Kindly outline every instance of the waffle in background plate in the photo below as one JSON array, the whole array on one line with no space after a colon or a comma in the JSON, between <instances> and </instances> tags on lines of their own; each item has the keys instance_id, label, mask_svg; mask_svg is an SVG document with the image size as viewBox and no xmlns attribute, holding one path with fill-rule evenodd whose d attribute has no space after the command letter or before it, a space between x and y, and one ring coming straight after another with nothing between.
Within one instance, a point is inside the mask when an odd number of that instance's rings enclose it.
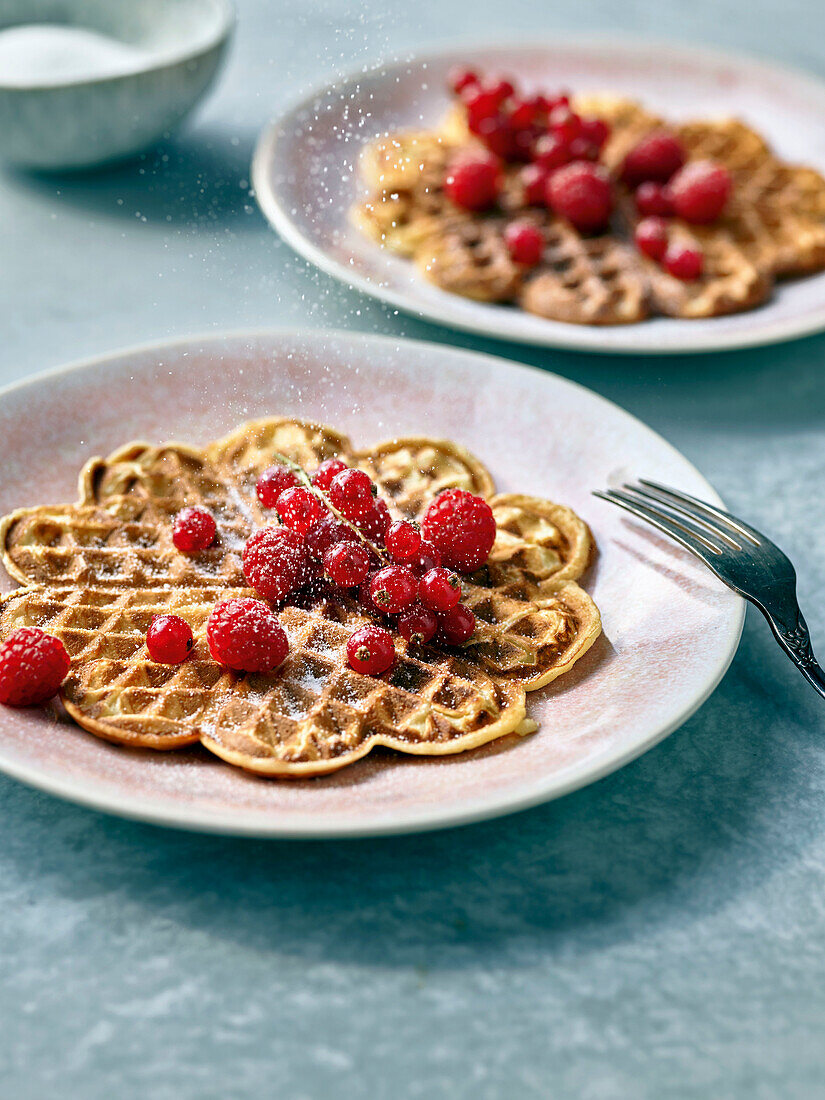
<instances>
[{"instance_id":1,"label":"waffle in background plate","mask_svg":"<svg viewBox=\"0 0 825 1100\"><path fill-rule=\"evenodd\" d=\"M333 428L287 418L272 418L247 425L201 450L180 444L131 444L83 468L78 504L21 509L0 521L4 561L10 574L27 586L0 601L0 637L21 625L37 625L63 639L73 662L61 696L77 723L106 740L163 750L198 741L226 761L265 775L301 777L332 772L382 744L409 753L436 755L465 751L509 732L525 732L525 693L567 672L601 632L598 611L577 581L593 554L592 538L585 524L568 509L534 497L495 493L491 475L477 459L453 443L417 437L358 451ZM206 619L216 601L249 592L239 564L245 538L265 519L255 498L254 482L278 452L311 469L333 453L371 473L397 516L418 517L438 490L457 485L487 497L497 521L497 537L488 564L464 581L464 598L479 619L475 635L465 648L415 647L394 636L399 659L391 671L377 678L349 669L344 649L350 633L370 619L352 597L323 585L278 613L291 641L288 660L272 674L235 674L212 661L204 637ZM190 658L179 666L158 665L148 658L144 638L153 613L180 613L191 624L196 642ZM217 520L220 544L195 555L180 555L170 541L172 518L183 505L207 505Z\"/></svg>"}]
</instances>

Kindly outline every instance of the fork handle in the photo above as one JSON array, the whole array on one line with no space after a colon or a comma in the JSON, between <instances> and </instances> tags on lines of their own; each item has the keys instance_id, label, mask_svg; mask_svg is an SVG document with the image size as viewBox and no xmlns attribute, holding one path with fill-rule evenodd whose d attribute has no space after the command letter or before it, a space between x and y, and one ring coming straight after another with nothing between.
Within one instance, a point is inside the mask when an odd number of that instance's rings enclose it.
<instances>
[{"instance_id":1,"label":"fork handle","mask_svg":"<svg viewBox=\"0 0 825 1100\"><path fill-rule=\"evenodd\" d=\"M762 609L775 636L786 653L816 691L825 699L825 672L815 659L811 643L809 630L801 612L795 608L795 621L783 622L767 611Z\"/></svg>"}]
</instances>

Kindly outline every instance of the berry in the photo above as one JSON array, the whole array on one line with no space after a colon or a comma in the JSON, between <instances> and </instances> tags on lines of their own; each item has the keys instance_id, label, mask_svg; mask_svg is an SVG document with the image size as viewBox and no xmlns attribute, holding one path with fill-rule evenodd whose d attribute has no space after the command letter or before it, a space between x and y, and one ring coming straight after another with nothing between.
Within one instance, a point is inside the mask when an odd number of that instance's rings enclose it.
<instances>
[{"instance_id":1,"label":"berry","mask_svg":"<svg viewBox=\"0 0 825 1100\"><path fill-rule=\"evenodd\" d=\"M513 98L508 104L508 121L515 130L527 130L536 124L540 107L536 100Z\"/></svg>"},{"instance_id":2,"label":"berry","mask_svg":"<svg viewBox=\"0 0 825 1100\"><path fill-rule=\"evenodd\" d=\"M409 563L419 554L422 541L420 533L417 527L407 521L398 521L391 524L386 534L386 548L393 560L398 563Z\"/></svg>"},{"instance_id":3,"label":"berry","mask_svg":"<svg viewBox=\"0 0 825 1100\"><path fill-rule=\"evenodd\" d=\"M459 66L450 69L448 76L448 86L454 95L458 95L465 91L465 89L479 85L479 80L478 75L471 69Z\"/></svg>"},{"instance_id":4,"label":"berry","mask_svg":"<svg viewBox=\"0 0 825 1100\"><path fill-rule=\"evenodd\" d=\"M193 646L193 636L191 628L187 622L178 616L169 614L153 615L146 637L146 645L150 657L155 663L179 665L185 660Z\"/></svg>"},{"instance_id":5,"label":"berry","mask_svg":"<svg viewBox=\"0 0 825 1100\"><path fill-rule=\"evenodd\" d=\"M366 625L353 632L347 643L347 656L351 668L365 675L376 676L388 670L394 663L396 655L392 637L388 631L376 625Z\"/></svg>"},{"instance_id":6,"label":"berry","mask_svg":"<svg viewBox=\"0 0 825 1100\"><path fill-rule=\"evenodd\" d=\"M341 587L358 587L368 574L370 565L370 556L366 547L359 543L345 541L337 544L325 552L323 560L325 573L333 582Z\"/></svg>"},{"instance_id":7,"label":"berry","mask_svg":"<svg viewBox=\"0 0 825 1100\"><path fill-rule=\"evenodd\" d=\"M589 161L593 162L598 161L600 149L594 143L583 137L579 136L571 141L569 145L569 156L571 161Z\"/></svg>"},{"instance_id":8,"label":"berry","mask_svg":"<svg viewBox=\"0 0 825 1100\"><path fill-rule=\"evenodd\" d=\"M644 216L659 216L663 217L672 216L674 211L669 188L662 184L651 181L641 183L635 192L635 204L639 213Z\"/></svg>"},{"instance_id":9,"label":"berry","mask_svg":"<svg viewBox=\"0 0 825 1100\"><path fill-rule=\"evenodd\" d=\"M384 500L379 498L374 498L372 507L366 515L355 521L358 527L369 540L383 544L388 529L391 523L391 518L388 506Z\"/></svg>"},{"instance_id":10,"label":"berry","mask_svg":"<svg viewBox=\"0 0 825 1100\"><path fill-rule=\"evenodd\" d=\"M323 491L328 491L332 481L337 474L348 468L346 463L337 458L330 458L321 463L313 476L312 481L315 486Z\"/></svg>"},{"instance_id":11,"label":"berry","mask_svg":"<svg viewBox=\"0 0 825 1100\"><path fill-rule=\"evenodd\" d=\"M420 580L420 593L422 601L429 607L436 611L447 611L456 605L461 597L461 583L457 575L444 567L437 567L426 573Z\"/></svg>"},{"instance_id":12,"label":"berry","mask_svg":"<svg viewBox=\"0 0 825 1100\"><path fill-rule=\"evenodd\" d=\"M527 164L520 172L520 180L524 190L525 202L530 205L544 205L546 201L546 193L548 173L539 163Z\"/></svg>"},{"instance_id":13,"label":"berry","mask_svg":"<svg viewBox=\"0 0 825 1100\"><path fill-rule=\"evenodd\" d=\"M430 505L422 523L422 533L438 550L445 565L466 573L473 572L486 562L496 537L496 525L490 505L482 498L462 489L448 489L438 495Z\"/></svg>"},{"instance_id":14,"label":"berry","mask_svg":"<svg viewBox=\"0 0 825 1100\"><path fill-rule=\"evenodd\" d=\"M492 79L484 84L484 90L497 99L499 106L507 99L513 96L515 92L515 88L513 83L510 79L503 77L497 77Z\"/></svg>"},{"instance_id":15,"label":"berry","mask_svg":"<svg viewBox=\"0 0 825 1100\"><path fill-rule=\"evenodd\" d=\"M19 627L10 634L0 647L0 703L11 706L23 706L45 702L55 694L69 671L70 659L62 641L36 627Z\"/></svg>"},{"instance_id":16,"label":"berry","mask_svg":"<svg viewBox=\"0 0 825 1100\"><path fill-rule=\"evenodd\" d=\"M260 476L256 484L256 493L262 505L266 508L274 508L278 498L282 492L299 484L297 476L289 469L282 465L273 465L265 470Z\"/></svg>"},{"instance_id":17,"label":"berry","mask_svg":"<svg viewBox=\"0 0 825 1100\"><path fill-rule=\"evenodd\" d=\"M482 120L478 124L476 132L489 151L497 157L506 160L515 158L520 155L520 150L516 140L516 134L509 121L500 115L496 115ZM484 205L490 205L489 201Z\"/></svg>"},{"instance_id":18,"label":"berry","mask_svg":"<svg viewBox=\"0 0 825 1100\"><path fill-rule=\"evenodd\" d=\"M265 672L273 670L281 664L287 655L289 647L287 636L275 615L266 604L253 598L243 597L222 601L214 606L207 621L207 638L211 655L216 662L236 671Z\"/></svg>"},{"instance_id":19,"label":"berry","mask_svg":"<svg viewBox=\"0 0 825 1100\"><path fill-rule=\"evenodd\" d=\"M621 170L621 177L626 184L633 187L645 181L667 182L681 167L685 159L683 147L675 135L665 130L653 132L642 138L626 157Z\"/></svg>"},{"instance_id":20,"label":"berry","mask_svg":"<svg viewBox=\"0 0 825 1100\"><path fill-rule=\"evenodd\" d=\"M664 254L663 265L669 274L683 281L694 281L701 276L704 266L704 256L701 250L680 245L671 245Z\"/></svg>"},{"instance_id":21,"label":"berry","mask_svg":"<svg viewBox=\"0 0 825 1100\"><path fill-rule=\"evenodd\" d=\"M712 161L700 160L689 163L676 174L671 182L669 189L675 213L686 221L697 224L704 224L715 220L722 212L731 193L732 183L730 174L724 166Z\"/></svg>"},{"instance_id":22,"label":"berry","mask_svg":"<svg viewBox=\"0 0 825 1100\"><path fill-rule=\"evenodd\" d=\"M305 536L314 524L318 522L324 515L324 506L310 490L301 486L297 486L288 489L281 493L277 500L277 511L282 523L288 528L301 536Z\"/></svg>"},{"instance_id":23,"label":"berry","mask_svg":"<svg viewBox=\"0 0 825 1100\"><path fill-rule=\"evenodd\" d=\"M416 575L421 576L430 570L439 566L442 564L441 554L438 550L432 543L422 539L420 551L416 557L412 561L411 565Z\"/></svg>"},{"instance_id":24,"label":"berry","mask_svg":"<svg viewBox=\"0 0 825 1100\"><path fill-rule=\"evenodd\" d=\"M463 604L459 603L449 611L439 614L438 619L438 627L439 639L450 645L461 645L471 637L475 629L476 621L474 613Z\"/></svg>"},{"instance_id":25,"label":"berry","mask_svg":"<svg viewBox=\"0 0 825 1100\"><path fill-rule=\"evenodd\" d=\"M304 540L293 530L283 527L268 526L259 529L249 538L243 552L243 572L249 583L263 598L274 602L282 599L308 579L308 559Z\"/></svg>"},{"instance_id":26,"label":"berry","mask_svg":"<svg viewBox=\"0 0 825 1100\"><path fill-rule=\"evenodd\" d=\"M418 596L419 582L415 575L409 567L398 565L390 565L379 570L372 579L370 586L370 597L375 607L386 614L395 614L411 603Z\"/></svg>"},{"instance_id":27,"label":"berry","mask_svg":"<svg viewBox=\"0 0 825 1100\"><path fill-rule=\"evenodd\" d=\"M338 543L348 541L359 541L357 533L350 527L340 521L330 512L310 529L305 538L306 551L315 559L322 559L326 551Z\"/></svg>"},{"instance_id":28,"label":"berry","mask_svg":"<svg viewBox=\"0 0 825 1100\"><path fill-rule=\"evenodd\" d=\"M545 134L536 141L533 147L532 154L534 163L549 172L567 164L571 160L569 145L554 134Z\"/></svg>"},{"instance_id":29,"label":"berry","mask_svg":"<svg viewBox=\"0 0 825 1100\"><path fill-rule=\"evenodd\" d=\"M591 143L599 150L604 146L610 135L610 125L601 118L588 118L581 120L580 136Z\"/></svg>"},{"instance_id":30,"label":"berry","mask_svg":"<svg viewBox=\"0 0 825 1100\"><path fill-rule=\"evenodd\" d=\"M658 261L662 259L667 249L668 237L667 223L660 217L651 216L643 219L636 226L634 236L636 245L641 252L651 258Z\"/></svg>"},{"instance_id":31,"label":"berry","mask_svg":"<svg viewBox=\"0 0 825 1100\"><path fill-rule=\"evenodd\" d=\"M563 142L568 145L576 138L580 136L582 123L580 117L572 111L568 105L561 103L551 109L548 118L548 124L551 132Z\"/></svg>"},{"instance_id":32,"label":"berry","mask_svg":"<svg viewBox=\"0 0 825 1100\"><path fill-rule=\"evenodd\" d=\"M511 259L516 263L532 267L540 262L544 248L544 239L543 235L538 227L525 220L517 220L507 225L504 231L504 237Z\"/></svg>"},{"instance_id":33,"label":"berry","mask_svg":"<svg viewBox=\"0 0 825 1100\"><path fill-rule=\"evenodd\" d=\"M399 632L406 640L415 645L425 645L434 635L438 625L435 613L430 609L420 604L416 603L403 610L398 617L397 624Z\"/></svg>"},{"instance_id":34,"label":"berry","mask_svg":"<svg viewBox=\"0 0 825 1100\"><path fill-rule=\"evenodd\" d=\"M500 186L500 169L494 157L465 158L458 161L449 169L445 178L444 187L445 195L456 205L468 210L483 210L494 204L498 197Z\"/></svg>"},{"instance_id":35,"label":"berry","mask_svg":"<svg viewBox=\"0 0 825 1100\"><path fill-rule=\"evenodd\" d=\"M190 506L182 509L175 518L172 536L175 547L179 550L189 552L205 549L212 545L215 539L217 531L215 520L209 511L199 506Z\"/></svg>"},{"instance_id":36,"label":"berry","mask_svg":"<svg viewBox=\"0 0 825 1100\"><path fill-rule=\"evenodd\" d=\"M605 227L611 213L613 202L609 178L603 169L588 163L578 162L559 169L550 176L547 187L548 203L558 215L567 219L580 231L596 231Z\"/></svg>"},{"instance_id":37,"label":"berry","mask_svg":"<svg viewBox=\"0 0 825 1100\"><path fill-rule=\"evenodd\" d=\"M460 96L466 105L468 120L468 125L471 131L475 133L481 122L498 114L500 103L496 96L476 85L469 85Z\"/></svg>"},{"instance_id":38,"label":"berry","mask_svg":"<svg viewBox=\"0 0 825 1100\"><path fill-rule=\"evenodd\" d=\"M373 509L374 495L374 486L368 475L364 471L356 469L346 469L335 476L330 485L329 496L332 503L347 519L354 521L366 516Z\"/></svg>"}]
</instances>

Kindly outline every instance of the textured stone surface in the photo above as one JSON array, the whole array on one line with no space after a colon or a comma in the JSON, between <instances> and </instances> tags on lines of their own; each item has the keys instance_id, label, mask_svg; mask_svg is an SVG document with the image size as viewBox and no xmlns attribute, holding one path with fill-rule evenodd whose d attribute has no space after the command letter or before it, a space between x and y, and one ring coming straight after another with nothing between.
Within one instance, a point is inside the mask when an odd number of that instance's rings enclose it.
<instances>
[{"instance_id":1,"label":"textured stone surface","mask_svg":"<svg viewBox=\"0 0 825 1100\"><path fill-rule=\"evenodd\" d=\"M756 614L749 616L740 652L718 692L680 732L620 773L557 803L500 821L421 837L334 844L268 844L192 836L111 819L66 805L0 777L0 1078L3 1096L172 1100L250 1095L461 1098L570 1096L582 1100L675 1097L809 1098L822 1095L825 1057L825 708L785 661ZM214 328L280 324L350 326L482 347L559 371L611 397L658 428L700 466L734 507L777 538L801 567L800 589L815 639L825 653L825 524L818 494L825 479L825 337L773 349L695 359L619 360L493 345L402 318L310 271L265 227L244 187L254 134L273 109L335 72L386 52L455 37L469 30L466 5L429 1L396 10L329 2L291 6L241 0L238 41L223 83L191 130L145 161L99 177L32 178L5 173L0 191L0 299L3 303L2 381L131 342ZM635 31L761 51L825 74L824 15L806 0L789 0L778 23L771 0L648 4L590 0L540 16L532 0L472 7L474 31L490 37L556 28Z\"/></svg>"}]
</instances>

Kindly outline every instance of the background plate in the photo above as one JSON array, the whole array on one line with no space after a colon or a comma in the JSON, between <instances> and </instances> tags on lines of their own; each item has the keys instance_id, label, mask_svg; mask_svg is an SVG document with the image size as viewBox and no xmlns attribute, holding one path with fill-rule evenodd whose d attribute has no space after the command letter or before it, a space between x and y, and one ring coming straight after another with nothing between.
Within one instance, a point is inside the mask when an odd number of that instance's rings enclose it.
<instances>
[{"instance_id":1,"label":"background plate","mask_svg":"<svg viewBox=\"0 0 825 1100\"><path fill-rule=\"evenodd\" d=\"M438 289L420 276L410 261L387 253L349 224L349 208L364 191L356 172L359 152L365 143L389 131L437 124L447 111L446 74L453 63L474 63L487 70L515 74L527 89L569 87L577 92L608 91L642 99L648 107L674 119L737 115L763 133L782 156L825 170L825 85L811 78L757 61L708 51L647 42L618 43L558 39L541 46L482 47L466 45L353 76L317 93L275 121L261 136L253 162L253 183L264 215L293 248L324 270L360 290L408 312L459 329L530 344L621 353L663 353L726 349L771 343L825 329L825 273L779 285L770 301L756 310L732 316L693 321L656 318L628 326L587 327L546 320L511 307L474 302Z\"/></svg>"},{"instance_id":2,"label":"background plate","mask_svg":"<svg viewBox=\"0 0 825 1100\"><path fill-rule=\"evenodd\" d=\"M602 611L605 634L569 675L529 697L529 713L542 728L524 740L513 736L471 753L428 760L380 751L326 779L278 782L243 773L200 750L162 753L123 749L95 738L50 710L0 708L0 769L53 793L118 814L195 829L266 836L335 836L401 832L475 820L536 804L598 778L644 751L684 721L715 687L736 651L745 605L689 556L590 495L592 490L634 474L650 474L710 500L719 498L690 463L652 431L611 403L558 376L488 357L426 344L349 334L235 334L138 349L49 374L4 392L0 409L0 435L4 441L4 474L0 491L0 514L19 506L74 500L77 473L85 459L133 439L207 442L246 419L271 414L292 414L330 422L364 445L404 433L452 437L480 455L503 491L521 490L570 504L592 525L600 557L583 581Z\"/></svg>"}]
</instances>

